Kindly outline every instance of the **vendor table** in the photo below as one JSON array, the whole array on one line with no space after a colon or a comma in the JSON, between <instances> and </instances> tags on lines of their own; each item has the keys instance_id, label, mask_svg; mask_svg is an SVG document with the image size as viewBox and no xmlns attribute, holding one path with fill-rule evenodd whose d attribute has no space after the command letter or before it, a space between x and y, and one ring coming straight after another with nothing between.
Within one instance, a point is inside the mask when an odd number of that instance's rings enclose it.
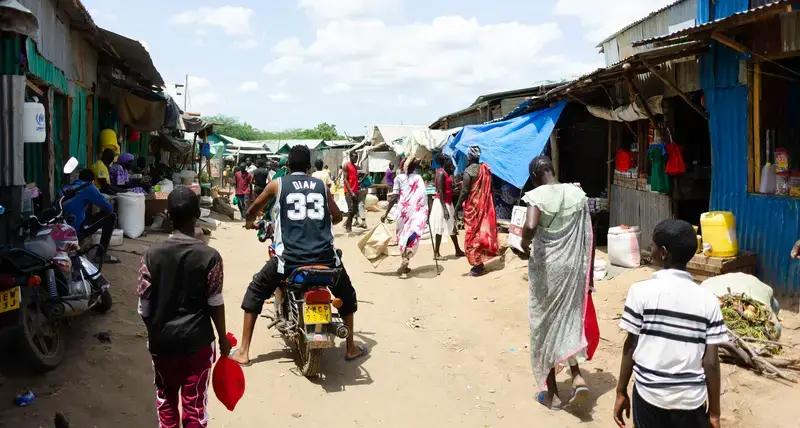
<instances>
[{"instance_id":1,"label":"vendor table","mask_svg":"<svg viewBox=\"0 0 800 428\"><path fill-rule=\"evenodd\" d=\"M718 257L709 257L702 254L696 254L687 265L687 270L692 274L694 281L701 282L711 277L737 272L755 275L756 271L757 257L756 253L741 251L737 256L724 258Z\"/></svg>"}]
</instances>

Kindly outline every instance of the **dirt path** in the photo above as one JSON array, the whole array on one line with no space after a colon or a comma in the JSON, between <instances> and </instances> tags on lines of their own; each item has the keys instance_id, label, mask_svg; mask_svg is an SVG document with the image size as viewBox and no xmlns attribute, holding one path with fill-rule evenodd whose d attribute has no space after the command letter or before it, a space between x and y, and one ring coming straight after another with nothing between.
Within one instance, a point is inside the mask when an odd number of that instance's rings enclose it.
<instances>
[{"instance_id":1,"label":"dirt path","mask_svg":"<svg viewBox=\"0 0 800 428\"><path fill-rule=\"evenodd\" d=\"M374 427L443 426L452 427L510 427L535 425L549 427L614 427L611 416L622 338L617 326L628 285L651 275L646 268L623 273L610 281L597 283L596 303L603 337L595 360L582 366L592 392L590 406L570 412L551 413L534 402L528 346L526 263L511 255L489 265L491 272L479 279L465 277L468 267L466 260L443 261L441 275L437 277L430 245L425 243L413 261L411 278L402 282L393 273L400 263L399 257L390 257L376 270L357 252L357 238L345 237L337 227L337 245L344 250L344 260L359 294L359 310L356 317L356 339L373 347L371 355L357 363L344 363L342 349L328 352L322 364L323 378L311 381L296 375L290 354L274 331L265 330L266 320L258 323L251 355L257 363L245 370L248 391L235 412L228 412L211 396L211 427L291 426ZM69 353L61 369L39 378L18 377L9 369L0 378L0 427L51 427L53 412L66 412L76 428L95 427L136 428L156 426L152 374L143 326L136 312L135 284L139 255L149 243L163 237L152 237L125 245L126 253L119 253L124 264L105 269L114 289L115 307L109 315L81 318L72 325ZM723 366L723 418L725 427L798 427L800 390L730 366ZM242 315L238 307L249 279L266 258L266 248L236 223L228 223L215 231L210 243L222 253L225 265L225 292L229 330L240 336ZM34 405L25 409L12 406L13 394L30 388L40 396ZM101 331L111 331L113 342L105 346L91 336ZM452 254L452 247L443 243L443 254ZM798 336L797 331L788 329L785 337ZM796 314L788 315L796 326Z\"/></svg>"}]
</instances>

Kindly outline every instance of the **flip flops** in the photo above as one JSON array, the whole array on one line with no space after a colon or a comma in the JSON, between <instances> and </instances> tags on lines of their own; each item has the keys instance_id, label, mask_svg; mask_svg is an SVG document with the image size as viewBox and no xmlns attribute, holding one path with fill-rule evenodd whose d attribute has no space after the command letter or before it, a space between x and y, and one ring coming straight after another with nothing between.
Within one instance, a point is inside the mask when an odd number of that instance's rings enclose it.
<instances>
[{"instance_id":1,"label":"flip flops","mask_svg":"<svg viewBox=\"0 0 800 428\"><path fill-rule=\"evenodd\" d=\"M344 358L346 362L350 362L366 356L369 355L370 350L368 346L366 345L361 345L357 348L361 351L358 356L351 357L347 357L345 354L345 358Z\"/></svg>"},{"instance_id":2,"label":"flip flops","mask_svg":"<svg viewBox=\"0 0 800 428\"><path fill-rule=\"evenodd\" d=\"M581 404L586 402L589 397L589 390L587 386L583 386L576 387L571 393L567 405Z\"/></svg>"},{"instance_id":3,"label":"flip flops","mask_svg":"<svg viewBox=\"0 0 800 428\"><path fill-rule=\"evenodd\" d=\"M549 410L554 411L560 411L561 409L560 407L552 405L552 404L548 406L546 403L546 391L543 391L538 394L537 394L535 398L538 403L548 408Z\"/></svg>"},{"instance_id":4,"label":"flip flops","mask_svg":"<svg viewBox=\"0 0 800 428\"><path fill-rule=\"evenodd\" d=\"M236 362L242 367L249 367L252 365L252 361L248 361L247 363L243 363L233 359L234 355L238 352L239 348L232 348L228 356L230 359Z\"/></svg>"}]
</instances>

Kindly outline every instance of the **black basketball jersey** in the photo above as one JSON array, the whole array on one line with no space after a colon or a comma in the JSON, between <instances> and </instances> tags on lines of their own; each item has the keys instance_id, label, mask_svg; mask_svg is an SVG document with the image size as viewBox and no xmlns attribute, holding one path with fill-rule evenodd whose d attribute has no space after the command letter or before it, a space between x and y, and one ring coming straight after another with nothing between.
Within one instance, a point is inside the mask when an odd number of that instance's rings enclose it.
<instances>
[{"instance_id":1,"label":"black basketball jersey","mask_svg":"<svg viewBox=\"0 0 800 428\"><path fill-rule=\"evenodd\" d=\"M302 173L295 173L278 178L279 193L276 199L275 251L279 261L279 272L288 274L297 267L312 265L339 266L339 261L333 243L332 225L327 198L327 188L322 181Z\"/></svg>"}]
</instances>

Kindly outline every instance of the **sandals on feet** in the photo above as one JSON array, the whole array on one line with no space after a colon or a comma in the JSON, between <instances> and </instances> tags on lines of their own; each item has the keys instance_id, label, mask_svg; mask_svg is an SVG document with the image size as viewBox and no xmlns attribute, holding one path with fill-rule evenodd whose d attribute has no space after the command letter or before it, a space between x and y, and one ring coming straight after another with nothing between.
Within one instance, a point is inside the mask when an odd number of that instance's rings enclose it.
<instances>
[{"instance_id":1,"label":"sandals on feet","mask_svg":"<svg viewBox=\"0 0 800 428\"><path fill-rule=\"evenodd\" d=\"M579 386L574 388L570 395L568 402L568 405L582 404L588 401L589 395L589 391L588 387L584 386Z\"/></svg>"},{"instance_id":2,"label":"sandals on feet","mask_svg":"<svg viewBox=\"0 0 800 428\"><path fill-rule=\"evenodd\" d=\"M546 403L546 391L541 391L535 398L538 403L548 408L549 410L554 411L559 411L562 409L561 408L552 404L548 405Z\"/></svg>"},{"instance_id":3,"label":"sandals on feet","mask_svg":"<svg viewBox=\"0 0 800 428\"><path fill-rule=\"evenodd\" d=\"M366 356L369 355L369 351L370 351L369 347L366 345L359 345L358 348L360 352L357 356L351 357L349 357L345 356L345 360L346 362L350 362Z\"/></svg>"}]
</instances>

